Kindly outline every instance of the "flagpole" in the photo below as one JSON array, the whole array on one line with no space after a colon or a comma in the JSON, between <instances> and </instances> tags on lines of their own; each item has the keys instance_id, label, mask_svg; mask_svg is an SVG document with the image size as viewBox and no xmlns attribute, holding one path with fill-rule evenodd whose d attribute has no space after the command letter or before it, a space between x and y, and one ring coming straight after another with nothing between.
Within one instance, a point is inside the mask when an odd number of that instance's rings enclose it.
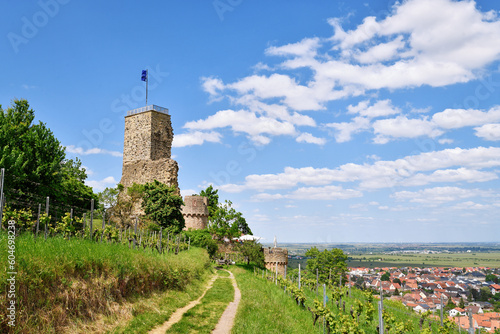
<instances>
[{"instance_id":1,"label":"flagpole","mask_svg":"<svg viewBox=\"0 0 500 334\"><path fill-rule=\"evenodd\" d=\"M148 70L146 70L146 107L148 104L147 102L148 98L148 80L149 82L148 74Z\"/></svg>"}]
</instances>

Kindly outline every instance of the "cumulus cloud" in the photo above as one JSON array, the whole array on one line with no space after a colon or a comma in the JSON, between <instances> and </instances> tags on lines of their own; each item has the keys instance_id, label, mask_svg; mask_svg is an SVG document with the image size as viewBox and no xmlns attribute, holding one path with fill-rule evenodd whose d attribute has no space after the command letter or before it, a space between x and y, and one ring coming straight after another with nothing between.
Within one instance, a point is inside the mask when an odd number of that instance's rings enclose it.
<instances>
[{"instance_id":1,"label":"cumulus cloud","mask_svg":"<svg viewBox=\"0 0 500 334\"><path fill-rule=\"evenodd\" d=\"M447 109L441 112L434 114L431 120L438 126L445 129L454 129L469 126L473 126L482 125L488 123L492 123L500 121L500 106L496 106L487 111L485 111L470 109L466 110L462 109Z\"/></svg>"},{"instance_id":2,"label":"cumulus cloud","mask_svg":"<svg viewBox=\"0 0 500 334\"><path fill-rule=\"evenodd\" d=\"M308 143L320 145L324 145L326 143L326 139L324 138L320 138L316 137L309 133L301 133L296 139L297 142L302 143Z\"/></svg>"},{"instance_id":3,"label":"cumulus cloud","mask_svg":"<svg viewBox=\"0 0 500 334\"><path fill-rule=\"evenodd\" d=\"M234 192L240 192L248 189L261 191L266 190L289 189L302 184L308 186L326 186L336 182L359 182L359 189L377 189L393 187L398 185L405 186L413 186L441 182L483 182L497 179L496 173L492 171L482 171L482 169L500 166L500 148L494 147L479 147L470 149L455 148L417 154L391 161L383 160L376 161L371 164L360 164L348 163L335 168L320 168L308 167L300 168L286 167L282 173L272 174L254 174L246 176L244 184L224 184L221 189L228 189Z\"/></svg>"},{"instance_id":4,"label":"cumulus cloud","mask_svg":"<svg viewBox=\"0 0 500 334\"><path fill-rule=\"evenodd\" d=\"M474 128L476 136L480 137L486 140L493 141L499 141L500 139L500 124L496 123L497 124L486 124L480 127L478 127Z\"/></svg>"},{"instance_id":5,"label":"cumulus cloud","mask_svg":"<svg viewBox=\"0 0 500 334\"><path fill-rule=\"evenodd\" d=\"M99 154L110 155L116 157L121 157L124 155L120 152L116 151L112 151L104 149L98 148L85 149L81 147L77 147L74 145L67 145L66 148L66 152L72 153L78 155L90 155Z\"/></svg>"},{"instance_id":6,"label":"cumulus cloud","mask_svg":"<svg viewBox=\"0 0 500 334\"><path fill-rule=\"evenodd\" d=\"M414 138L422 136L428 136L432 138L436 137L444 133L443 131L437 128L435 124L425 118L421 119L409 119L405 116L399 116L395 118L379 120L375 121L373 125L374 132L376 135L373 142L380 144L385 144L390 140L396 138Z\"/></svg>"},{"instance_id":7,"label":"cumulus cloud","mask_svg":"<svg viewBox=\"0 0 500 334\"><path fill-rule=\"evenodd\" d=\"M416 191L402 191L394 193L392 197L398 200L402 200L416 203L436 205L454 201L462 200L467 198L478 197L492 197L493 195L492 191L477 189L466 189L458 187L437 187L433 188L429 188Z\"/></svg>"},{"instance_id":8,"label":"cumulus cloud","mask_svg":"<svg viewBox=\"0 0 500 334\"><path fill-rule=\"evenodd\" d=\"M284 199L307 200L329 200L348 199L363 196L362 192L357 190L351 189L345 189L339 186L329 185L331 186L317 187L301 187L289 193L285 194L278 194L260 193L252 197L253 200L264 201Z\"/></svg>"},{"instance_id":9,"label":"cumulus cloud","mask_svg":"<svg viewBox=\"0 0 500 334\"><path fill-rule=\"evenodd\" d=\"M99 192L104 190L107 187L115 187L118 182L115 180L113 176L109 176L101 180L86 180L85 183L88 186L92 187L95 191Z\"/></svg>"},{"instance_id":10,"label":"cumulus cloud","mask_svg":"<svg viewBox=\"0 0 500 334\"><path fill-rule=\"evenodd\" d=\"M265 144L269 143L269 139L266 135L295 135L296 131L294 125L288 122L280 121L276 119L264 116L259 116L254 112L242 110L237 111L231 110L222 110L203 120L187 122L183 127L192 130L209 130L228 127L237 133L246 133L251 140L260 144Z\"/></svg>"},{"instance_id":11,"label":"cumulus cloud","mask_svg":"<svg viewBox=\"0 0 500 334\"><path fill-rule=\"evenodd\" d=\"M175 135L173 140L172 147L182 147L196 145L201 145L205 142L220 143L222 135L220 133L213 131L207 132L197 131L193 132Z\"/></svg>"}]
</instances>

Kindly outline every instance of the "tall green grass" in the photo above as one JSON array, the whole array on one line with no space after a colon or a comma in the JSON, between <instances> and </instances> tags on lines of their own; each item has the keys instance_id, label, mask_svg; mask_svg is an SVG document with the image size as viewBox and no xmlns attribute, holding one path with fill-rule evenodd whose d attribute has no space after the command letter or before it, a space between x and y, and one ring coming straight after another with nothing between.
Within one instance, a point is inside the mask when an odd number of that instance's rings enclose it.
<instances>
[{"instance_id":1,"label":"tall green grass","mask_svg":"<svg viewBox=\"0 0 500 334\"><path fill-rule=\"evenodd\" d=\"M253 274L253 270L248 270L243 267L233 267L231 270L235 276L242 296L236 317L232 333L239 334L251 334L284 333L288 334L323 333L323 329L318 327L314 328L311 313L303 308L299 307L294 300L284 293L282 289L269 281Z\"/></svg>"},{"instance_id":2,"label":"tall green grass","mask_svg":"<svg viewBox=\"0 0 500 334\"><path fill-rule=\"evenodd\" d=\"M16 237L16 264L17 274L16 291L17 310L16 318L17 326L13 329L6 326L6 308L0 309L0 332L27 333L42 333L61 332L72 318L83 319L93 319L96 315L110 313L110 303L120 303L136 296L147 295L155 291L182 290L192 281L200 278L209 266L210 262L205 250L195 249L175 255L163 255L150 250L131 249L123 245L91 242L87 240L77 239L66 240L59 237L44 239L40 237L36 239L30 233ZM0 268L7 268L7 235L0 232ZM0 274L0 304L5 305L6 271L2 270Z\"/></svg>"}]
</instances>

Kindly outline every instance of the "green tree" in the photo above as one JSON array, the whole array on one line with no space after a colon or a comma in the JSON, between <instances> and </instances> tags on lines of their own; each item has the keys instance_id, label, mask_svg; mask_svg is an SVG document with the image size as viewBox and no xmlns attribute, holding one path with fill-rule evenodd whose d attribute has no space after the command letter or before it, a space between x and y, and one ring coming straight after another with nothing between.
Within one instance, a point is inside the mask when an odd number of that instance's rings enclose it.
<instances>
[{"instance_id":1,"label":"green tree","mask_svg":"<svg viewBox=\"0 0 500 334\"><path fill-rule=\"evenodd\" d=\"M241 254L246 258L248 264L252 262L259 267L263 268L265 264L264 259L264 255L262 245L254 240L248 240L244 241L238 245L238 249Z\"/></svg>"},{"instance_id":2,"label":"green tree","mask_svg":"<svg viewBox=\"0 0 500 334\"><path fill-rule=\"evenodd\" d=\"M395 278L393 281L393 283L396 283L401 285L402 283L400 279L399 278Z\"/></svg>"},{"instance_id":3,"label":"green tree","mask_svg":"<svg viewBox=\"0 0 500 334\"><path fill-rule=\"evenodd\" d=\"M333 283L338 284L342 276L342 282L346 282L347 263L346 265L347 255L345 255L341 249L335 248L331 250L324 249L321 253L315 246L306 251L305 256L310 257L307 261L307 271L312 275L316 276L316 270L318 270L319 280L322 283L327 283L331 272Z\"/></svg>"},{"instance_id":4,"label":"green tree","mask_svg":"<svg viewBox=\"0 0 500 334\"><path fill-rule=\"evenodd\" d=\"M208 198L208 199L209 221L213 220L215 216L215 211L217 210L219 202L218 190L214 190L214 189L211 184L210 186L200 192L200 196L203 196Z\"/></svg>"},{"instance_id":5,"label":"green tree","mask_svg":"<svg viewBox=\"0 0 500 334\"><path fill-rule=\"evenodd\" d=\"M182 232L191 240L191 245L194 246L206 249L210 257L214 257L218 250L218 246L216 241L212 237L211 233L206 229L200 229L198 230L191 230Z\"/></svg>"},{"instance_id":6,"label":"green tree","mask_svg":"<svg viewBox=\"0 0 500 334\"><path fill-rule=\"evenodd\" d=\"M390 281L390 274L387 272L385 272L381 277L381 281Z\"/></svg>"},{"instance_id":7,"label":"green tree","mask_svg":"<svg viewBox=\"0 0 500 334\"><path fill-rule=\"evenodd\" d=\"M219 204L213 215L213 218L209 222L209 230L220 240L227 238L232 239L230 238L238 237L241 233L246 234L252 234L252 233L246 221L241 212L237 212L232 206L232 202L226 200L224 204L220 203Z\"/></svg>"},{"instance_id":8,"label":"green tree","mask_svg":"<svg viewBox=\"0 0 500 334\"><path fill-rule=\"evenodd\" d=\"M65 210L75 206L81 208L90 208L90 202L92 198L97 202L97 195L93 194L92 188L85 185L86 174L79 160L66 160L65 149L55 137L51 130L42 122L34 123L35 114L26 100L14 100L12 106L6 110L0 109L0 167L5 168L6 177L4 190L8 198L14 206L18 205L35 207L39 203L44 202L46 196L51 197L51 203L58 202L58 206L63 206Z\"/></svg>"},{"instance_id":9,"label":"green tree","mask_svg":"<svg viewBox=\"0 0 500 334\"><path fill-rule=\"evenodd\" d=\"M170 227L179 232L185 227L185 222L181 210L181 206L184 204L181 196L176 194L177 190L175 186L169 186L156 180L150 183L145 183L144 188L142 206L147 218L158 224L164 228Z\"/></svg>"},{"instance_id":10,"label":"green tree","mask_svg":"<svg viewBox=\"0 0 500 334\"><path fill-rule=\"evenodd\" d=\"M497 284L500 282L500 278L497 276L493 274L487 274L485 278L485 281L491 281Z\"/></svg>"},{"instance_id":11,"label":"green tree","mask_svg":"<svg viewBox=\"0 0 500 334\"><path fill-rule=\"evenodd\" d=\"M459 305L458 307L462 309L466 308L465 307L465 304L463 299L461 296L460 300Z\"/></svg>"}]
</instances>

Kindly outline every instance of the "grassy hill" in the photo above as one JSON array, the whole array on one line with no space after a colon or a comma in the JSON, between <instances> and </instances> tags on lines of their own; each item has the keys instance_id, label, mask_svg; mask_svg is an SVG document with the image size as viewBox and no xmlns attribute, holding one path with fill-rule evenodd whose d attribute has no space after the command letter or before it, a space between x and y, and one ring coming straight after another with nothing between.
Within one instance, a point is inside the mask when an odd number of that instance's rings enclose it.
<instances>
[{"instance_id":1,"label":"grassy hill","mask_svg":"<svg viewBox=\"0 0 500 334\"><path fill-rule=\"evenodd\" d=\"M147 306L143 303L145 299L162 304L167 297L161 294L172 291L180 294L172 300L192 299L201 289L202 284L210 267L210 261L205 250L196 248L174 255L159 254L149 249L133 249L121 244L97 243L75 238L68 240L58 237L34 239L29 233L16 238L16 315L16 327L12 328L7 325L7 308L0 309L0 333L51 333L77 331L79 327L88 328L87 323L94 323L101 320L103 328L107 327L105 318L119 314L123 316L136 317L147 311ZM0 268L8 268L7 235L4 231L0 236ZM6 284L1 284L0 289L0 304L7 305ZM3 269L0 273L0 282L7 282L7 271ZM169 318L166 312L162 318Z\"/></svg>"}]
</instances>

